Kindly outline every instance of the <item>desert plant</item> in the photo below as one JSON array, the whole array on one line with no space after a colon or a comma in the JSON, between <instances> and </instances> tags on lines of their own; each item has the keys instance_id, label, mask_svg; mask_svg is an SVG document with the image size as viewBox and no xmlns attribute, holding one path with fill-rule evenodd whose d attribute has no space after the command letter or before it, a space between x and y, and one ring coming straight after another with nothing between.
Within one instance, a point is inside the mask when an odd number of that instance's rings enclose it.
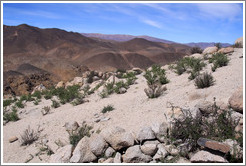
<instances>
[{"instance_id":1,"label":"desert plant","mask_svg":"<svg viewBox=\"0 0 246 166\"><path fill-rule=\"evenodd\" d=\"M76 106L81 104L84 103L84 96L80 95L82 96L78 96L80 97L74 99L71 103L73 106Z\"/></svg>"},{"instance_id":2,"label":"desert plant","mask_svg":"<svg viewBox=\"0 0 246 166\"><path fill-rule=\"evenodd\" d=\"M52 104L51 107L56 108L60 107L60 103L58 101L54 100L52 100Z\"/></svg>"},{"instance_id":3,"label":"desert plant","mask_svg":"<svg viewBox=\"0 0 246 166\"><path fill-rule=\"evenodd\" d=\"M214 46L215 46L219 49L223 47L222 46L221 43L215 43Z\"/></svg>"},{"instance_id":4,"label":"desert plant","mask_svg":"<svg viewBox=\"0 0 246 166\"><path fill-rule=\"evenodd\" d=\"M74 85L72 86L68 86L66 89L62 87L61 88L57 88L55 92L54 91L55 96L56 94L63 105L64 104L68 102L70 102L74 99L79 97L80 94L79 91L80 86L78 85Z\"/></svg>"},{"instance_id":5,"label":"desert plant","mask_svg":"<svg viewBox=\"0 0 246 166\"><path fill-rule=\"evenodd\" d=\"M38 129L37 131L35 131L28 126L28 127L21 136L21 145L29 145L31 144L39 138L39 133Z\"/></svg>"},{"instance_id":6,"label":"desert plant","mask_svg":"<svg viewBox=\"0 0 246 166\"><path fill-rule=\"evenodd\" d=\"M153 65L150 70L147 70L144 76L147 81L148 86L149 85L152 85L158 83L162 85L165 84L167 84L169 81L166 76L165 70L160 68L162 67L159 65Z\"/></svg>"},{"instance_id":7,"label":"desert plant","mask_svg":"<svg viewBox=\"0 0 246 166\"><path fill-rule=\"evenodd\" d=\"M19 108L24 108L24 104L21 102L24 100L19 100L15 103L15 107L16 106Z\"/></svg>"},{"instance_id":8,"label":"desert plant","mask_svg":"<svg viewBox=\"0 0 246 166\"><path fill-rule=\"evenodd\" d=\"M17 112L17 111L14 106L12 109L12 112L8 113L4 113L3 115L3 119L7 121L7 122L12 121L18 121L19 119Z\"/></svg>"},{"instance_id":9,"label":"desert plant","mask_svg":"<svg viewBox=\"0 0 246 166\"><path fill-rule=\"evenodd\" d=\"M115 88L114 89L115 93L119 94L120 92L121 87L122 88L126 88L127 90L128 86L128 85L122 81L117 82L115 84Z\"/></svg>"},{"instance_id":10,"label":"desert plant","mask_svg":"<svg viewBox=\"0 0 246 166\"><path fill-rule=\"evenodd\" d=\"M114 108L112 105L108 105L104 107L101 112L104 113L109 112L115 109Z\"/></svg>"},{"instance_id":11,"label":"desert plant","mask_svg":"<svg viewBox=\"0 0 246 166\"><path fill-rule=\"evenodd\" d=\"M49 114L50 110L50 107L48 106L44 106L46 107L43 107L41 111L42 115L44 115Z\"/></svg>"},{"instance_id":12,"label":"desert plant","mask_svg":"<svg viewBox=\"0 0 246 166\"><path fill-rule=\"evenodd\" d=\"M214 71L218 68L220 67L227 66L229 62L229 60L227 56L228 55L226 55L222 53L215 53L215 55L214 53L210 59L209 58L209 63L213 63L212 70L213 71Z\"/></svg>"},{"instance_id":13,"label":"desert plant","mask_svg":"<svg viewBox=\"0 0 246 166\"><path fill-rule=\"evenodd\" d=\"M39 149L40 151L35 155L37 156L41 154L45 153L49 156L53 154L54 154L54 153L51 148L47 145L46 144L42 144L40 148Z\"/></svg>"},{"instance_id":14,"label":"desert plant","mask_svg":"<svg viewBox=\"0 0 246 166\"><path fill-rule=\"evenodd\" d=\"M197 53L201 54L203 51L200 47L196 46L197 47L192 47L191 50L191 54L193 54Z\"/></svg>"},{"instance_id":15,"label":"desert plant","mask_svg":"<svg viewBox=\"0 0 246 166\"><path fill-rule=\"evenodd\" d=\"M34 103L33 101L34 105L38 105L40 101L41 103L41 100L39 99L35 99Z\"/></svg>"},{"instance_id":16,"label":"desert plant","mask_svg":"<svg viewBox=\"0 0 246 166\"><path fill-rule=\"evenodd\" d=\"M75 131L74 131L70 133L69 131L69 136L70 144L71 144L75 147L82 138L86 136L90 137L91 134L90 131L92 128L92 126L90 126L85 123L83 123L81 127L80 127Z\"/></svg>"},{"instance_id":17,"label":"desert plant","mask_svg":"<svg viewBox=\"0 0 246 166\"><path fill-rule=\"evenodd\" d=\"M212 74L206 72L204 73L199 75L195 78L194 83L195 81L195 86L200 89L206 88L211 86L214 85L215 80L214 79L212 75Z\"/></svg>"},{"instance_id":18,"label":"desert plant","mask_svg":"<svg viewBox=\"0 0 246 166\"><path fill-rule=\"evenodd\" d=\"M148 85L148 88L144 89L144 90L146 94L149 98L156 98L163 94L163 92L167 90L167 89L166 87L159 84L155 84L151 85Z\"/></svg>"},{"instance_id":19,"label":"desert plant","mask_svg":"<svg viewBox=\"0 0 246 166\"><path fill-rule=\"evenodd\" d=\"M11 99L6 99L8 100L3 100L3 107L6 107L10 105L15 101Z\"/></svg>"},{"instance_id":20,"label":"desert plant","mask_svg":"<svg viewBox=\"0 0 246 166\"><path fill-rule=\"evenodd\" d=\"M32 95L32 96L38 98L36 99L41 99L42 95L40 91L35 91Z\"/></svg>"},{"instance_id":21,"label":"desert plant","mask_svg":"<svg viewBox=\"0 0 246 166\"><path fill-rule=\"evenodd\" d=\"M106 91L109 95L113 93L114 91L114 82L110 82L105 84Z\"/></svg>"}]
</instances>

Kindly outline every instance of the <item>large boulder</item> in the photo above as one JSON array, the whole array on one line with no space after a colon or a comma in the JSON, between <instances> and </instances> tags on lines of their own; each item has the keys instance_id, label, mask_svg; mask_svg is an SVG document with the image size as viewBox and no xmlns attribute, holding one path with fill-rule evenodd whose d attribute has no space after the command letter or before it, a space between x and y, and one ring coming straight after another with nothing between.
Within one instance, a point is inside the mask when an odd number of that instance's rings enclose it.
<instances>
[{"instance_id":1,"label":"large boulder","mask_svg":"<svg viewBox=\"0 0 246 166\"><path fill-rule=\"evenodd\" d=\"M150 128L152 127L143 127L139 132L137 138L140 142L144 141L145 140L151 140L156 138L154 133L152 129Z\"/></svg>"},{"instance_id":2,"label":"large boulder","mask_svg":"<svg viewBox=\"0 0 246 166\"><path fill-rule=\"evenodd\" d=\"M89 147L89 137L86 136L82 138L79 142L74 150L71 159L70 157L70 162L73 163L86 163L94 161L98 158L92 153L90 148Z\"/></svg>"},{"instance_id":3,"label":"large boulder","mask_svg":"<svg viewBox=\"0 0 246 166\"><path fill-rule=\"evenodd\" d=\"M155 135L158 140L163 143L163 141L164 143L167 135L168 129L168 124L165 122L161 122L163 123L155 122L157 123L153 123L151 126L151 128Z\"/></svg>"},{"instance_id":4,"label":"large boulder","mask_svg":"<svg viewBox=\"0 0 246 166\"><path fill-rule=\"evenodd\" d=\"M158 149L156 153L153 158L155 160L159 160L166 157L168 154L168 153L163 144L158 144L157 147Z\"/></svg>"},{"instance_id":5,"label":"large boulder","mask_svg":"<svg viewBox=\"0 0 246 166\"><path fill-rule=\"evenodd\" d=\"M109 143L113 149L114 148L115 150L119 150L123 148L129 147L133 145L134 145L134 138L131 133L126 132L123 128L117 127L109 127L101 132L102 137L103 136L107 143Z\"/></svg>"},{"instance_id":6,"label":"large boulder","mask_svg":"<svg viewBox=\"0 0 246 166\"><path fill-rule=\"evenodd\" d=\"M234 48L232 47L228 47L226 48L222 48L217 52L227 54L233 52L234 52Z\"/></svg>"},{"instance_id":7,"label":"large boulder","mask_svg":"<svg viewBox=\"0 0 246 166\"><path fill-rule=\"evenodd\" d=\"M125 154L122 156L123 160L123 162L130 163L144 163L148 162L152 160L151 156L143 154L140 149L140 146L138 145L134 145L136 146L133 146L127 149Z\"/></svg>"},{"instance_id":8,"label":"large boulder","mask_svg":"<svg viewBox=\"0 0 246 166\"><path fill-rule=\"evenodd\" d=\"M238 43L242 45L243 45L243 37L239 37L241 38L236 39L235 44Z\"/></svg>"},{"instance_id":9,"label":"large boulder","mask_svg":"<svg viewBox=\"0 0 246 166\"><path fill-rule=\"evenodd\" d=\"M152 156L157 152L157 145L155 144L145 144L141 146L141 150L144 154Z\"/></svg>"},{"instance_id":10,"label":"large boulder","mask_svg":"<svg viewBox=\"0 0 246 166\"><path fill-rule=\"evenodd\" d=\"M199 151L192 156L190 160L193 163L228 163L228 161L224 158L218 155L213 154L209 152L202 150L203 151Z\"/></svg>"},{"instance_id":11,"label":"large boulder","mask_svg":"<svg viewBox=\"0 0 246 166\"><path fill-rule=\"evenodd\" d=\"M190 56L190 57L199 58L199 59L203 59L204 56L202 54L196 53L191 55Z\"/></svg>"},{"instance_id":12,"label":"large boulder","mask_svg":"<svg viewBox=\"0 0 246 166\"><path fill-rule=\"evenodd\" d=\"M243 113L243 87L241 87L235 91L229 99L229 101L228 101L230 106L233 110L238 112Z\"/></svg>"},{"instance_id":13,"label":"large boulder","mask_svg":"<svg viewBox=\"0 0 246 166\"><path fill-rule=\"evenodd\" d=\"M72 145L67 145L59 149L58 150L55 154L51 155L49 162L52 163L68 163L72 153Z\"/></svg>"},{"instance_id":14,"label":"large boulder","mask_svg":"<svg viewBox=\"0 0 246 166\"><path fill-rule=\"evenodd\" d=\"M208 47L204 49L202 54L204 55L208 54L212 54L216 52L217 52L218 48L214 46L212 47Z\"/></svg>"},{"instance_id":15,"label":"large boulder","mask_svg":"<svg viewBox=\"0 0 246 166\"><path fill-rule=\"evenodd\" d=\"M205 147L211 149L215 151L219 151L226 154L227 153L230 151L230 146L226 144L216 141L204 138L200 138L197 140L197 144L203 147Z\"/></svg>"},{"instance_id":16,"label":"large boulder","mask_svg":"<svg viewBox=\"0 0 246 166\"><path fill-rule=\"evenodd\" d=\"M91 150L91 152L97 156L102 156L107 148L108 146L108 145L102 136L98 134L94 134L90 137L90 141L89 146Z\"/></svg>"},{"instance_id":17,"label":"large boulder","mask_svg":"<svg viewBox=\"0 0 246 166\"><path fill-rule=\"evenodd\" d=\"M108 147L105 152L105 157L110 158L108 157L112 157L115 152L115 151L112 147Z\"/></svg>"}]
</instances>

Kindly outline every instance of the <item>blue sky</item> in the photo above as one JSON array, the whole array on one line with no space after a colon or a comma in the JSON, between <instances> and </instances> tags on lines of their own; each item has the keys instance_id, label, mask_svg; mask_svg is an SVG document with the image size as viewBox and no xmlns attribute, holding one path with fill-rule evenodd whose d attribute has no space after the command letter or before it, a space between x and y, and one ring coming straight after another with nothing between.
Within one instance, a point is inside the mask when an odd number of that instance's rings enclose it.
<instances>
[{"instance_id":1,"label":"blue sky","mask_svg":"<svg viewBox=\"0 0 246 166\"><path fill-rule=\"evenodd\" d=\"M120 34L139 35L146 35L182 43L193 42L222 42L233 43L239 37L243 36L243 5L238 3L65 3L3 3L3 24L8 25L18 25L23 23L42 28L58 28L70 31L86 33Z\"/></svg>"}]
</instances>

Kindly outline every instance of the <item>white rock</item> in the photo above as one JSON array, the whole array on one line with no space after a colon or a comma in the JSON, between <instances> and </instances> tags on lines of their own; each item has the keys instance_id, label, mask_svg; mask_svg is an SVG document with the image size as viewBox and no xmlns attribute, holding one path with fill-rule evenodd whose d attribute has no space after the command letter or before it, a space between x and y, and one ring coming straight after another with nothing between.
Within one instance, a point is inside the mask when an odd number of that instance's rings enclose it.
<instances>
[{"instance_id":1,"label":"white rock","mask_svg":"<svg viewBox=\"0 0 246 166\"><path fill-rule=\"evenodd\" d=\"M155 144L145 144L141 146L141 150L144 154L152 156L157 152L157 145Z\"/></svg>"},{"instance_id":2,"label":"white rock","mask_svg":"<svg viewBox=\"0 0 246 166\"><path fill-rule=\"evenodd\" d=\"M152 127L143 127L139 132L137 138L140 142L144 141L145 140L155 139L156 138L154 133L152 129L150 128Z\"/></svg>"},{"instance_id":3,"label":"white rock","mask_svg":"<svg viewBox=\"0 0 246 166\"><path fill-rule=\"evenodd\" d=\"M156 160L160 160L161 158L165 158L168 154L168 153L165 148L163 144L158 144L157 146L158 150L156 154L154 155L153 159Z\"/></svg>"},{"instance_id":4,"label":"white rock","mask_svg":"<svg viewBox=\"0 0 246 166\"><path fill-rule=\"evenodd\" d=\"M179 150L173 145L166 145L165 148L169 154L170 153L172 155L178 155L179 154Z\"/></svg>"},{"instance_id":5,"label":"white rock","mask_svg":"<svg viewBox=\"0 0 246 166\"><path fill-rule=\"evenodd\" d=\"M104 153L108 146L108 145L102 136L98 134L94 134L90 137L90 141L89 145L92 153L96 155L96 156L100 156Z\"/></svg>"},{"instance_id":6,"label":"white rock","mask_svg":"<svg viewBox=\"0 0 246 166\"><path fill-rule=\"evenodd\" d=\"M218 51L218 48L214 46L215 47L207 47L207 48L203 50L203 55L210 54L212 54Z\"/></svg>"},{"instance_id":7,"label":"white rock","mask_svg":"<svg viewBox=\"0 0 246 166\"><path fill-rule=\"evenodd\" d=\"M115 152L115 151L112 147L108 147L105 152L105 155L107 158L113 156L113 155Z\"/></svg>"},{"instance_id":8,"label":"white rock","mask_svg":"<svg viewBox=\"0 0 246 166\"><path fill-rule=\"evenodd\" d=\"M53 163L68 163L72 153L72 145L67 145L59 149L58 150L56 153L50 156L50 161L48 162Z\"/></svg>"},{"instance_id":9,"label":"white rock","mask_svg":"<svg viewBox=\"0 0 246 166\"><path fill-rule=\"evenodd\" d=\"M168 128L168 124L165 122L161 122L163 123L155 122L157 123L153 123L151 126L151 130L152 129L156 137L159 141L163 143L164 141L165 143L165 139L167 135Z\"/></svg>"},{"instance_id":10,"label":"white rock","mask_svg":"<svg viewBox=\"0 0 246 166\"><path fill-rule=\"evenodd\" d=\"M213 154L209 152L203 150L201 151L200 151L196 153L191 157L190 161L193 163L199 163L197 162L202 163L228 163L228 161L222 157L218 155Z\"/></svg>"},{"instance_id":11,"label":"white rock","mask_svg":"<svg viewBox=\"0 0 246 166\"><path fill-rule=\"evenodd\" d=\"M140 147L139 145L134 145L136 146L133 146L127 149L125 154L123 156L123 162L130 163L140 163L144 162L144 163L148 162L152 160L151 156L146 155L141 152Z\"/></svg>"},{"instance_id":12,"label":"white rock","mask_svg":"<svg viewBox=\"0 0 246 166\"><path fill-rule=\"evenodd\" d=\"M114 163L121 163L121 154L118 152L117 152L114 158Z\"/></svg>"}]
</instances>

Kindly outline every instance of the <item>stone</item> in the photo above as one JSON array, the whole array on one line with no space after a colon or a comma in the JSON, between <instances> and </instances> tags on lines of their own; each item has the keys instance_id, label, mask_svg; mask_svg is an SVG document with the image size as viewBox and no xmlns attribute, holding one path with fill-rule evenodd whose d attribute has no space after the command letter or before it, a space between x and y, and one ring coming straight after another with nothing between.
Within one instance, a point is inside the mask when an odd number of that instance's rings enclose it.
<instances>
[{"instance_id":1,"label":"stone","mask_svg":"<svg viewBox=\"0 0 246 166\"><path fill-rule=\"evenodd\" d=\"M239 133L237 132L239 132L243 133L243 118L241 118L238 122L238 124L235 128L235 132Z\"/></svg>"},{"instance_id":2,"label":"stone","mask_svg":"<svg viewBox=\"0 0 246 166\"><path fill-rule=\"evenodd\" d=\"M101 77L99 78L103 77L103 72L98 72L98 77Z\"/></svg>"},{"instance_id":3,"label":"stone","mask_svg":"<svg viewBox=\"0 0 246 166\"><path fill-rule=\"evenodd\" d=\"M115 152L115 151L112 147L108 147L105 152L105 155L107 158L113 156L113 155Z\"/></svg>"},{"instance_id":4,"label":"stone","mask_svg":"<svg viewBox=\"0 0 246 166\"><path fill-rule=\"evenodd\" d=\"M95 161L97 158L91 151L89 147L89 137L86 136L82 138L77 145L74 150L71 159L70 157L70 162L73 163L86 163Z\"/></svg>"},{"instance_id":5,"label":"stone","mask_svg":"<svg viewBox=\"0 0 246 166\"><path fill-rule=\"evenodd\" d=\"M141 152L140 147L139 145L134 145L136 146L129 147L126 151L122 158L123 158L123 162L128 163L146 163L152 160L151 156L146 155Z\"/></svg>"},{"instance_id":6,"label":"stone","mask_svg":"<svg viewBox=\"0 0 246 166\"><path fill-rule=\"evenodd\" d=\"M170 160L169 161L173 159L175 157L171 156L167 156L166 159L166 160Z\"/></svg>"},{"instance_id":7,"label":"stone","mask_svg":"<svg viewBox=\"0 0 246 166\"><path fill-rule=\"evenodd\" d=\"M155 144L156 146L161 143L157 140L152 140L154 141L146 141L145 140L144 145L149 144Z\"/></svg>"},{"instance_id":8,"label":"stone","mask_svg":"<svg viewBox=\"0 0 246 166\"><path fill-rule=\"evenodd\" d=\"M241 38L236 39L235 44L238 43L242 45L243 47L243 37L239 37Z\"/></svg>"},{"instance_id":9,"label":"stone","mask_svg":"<svg viewBox=\"0 0 246 166\"><path fill-rule=\"evenodd\" d=\"M65 87L65 83L63 81L59 81L61 82L58 82L55 88L61 88Z\"/></svg>"},{"instance_id":10,"label":"stone","mask_svg":"<svg viewBox=\"0 0 246 166\"><path fill-rule=\"evenodd\" d=\"M9 139L9 143L12 143L18 140L19 139L15 136L14 136L10 138Z\"/></svg>"},{"instance_id":11,"label":"stone","mask_svg":"<svg viewBox=\"0 0 246 166\"><path fill-rule=\"evenodd\" d=\"M97 76L94 76L93 78L93 82L96 81L100 80L101 79Z\"/></svg>"},{"instance_id":12,"label":"stone","mask_svg":"<svg viewBox=\"0 0 246 166\"><path fill-rule=\"evenodd\" d=\"M113 163L114 161L115 160L111 157L109 158L102 163Z\"/></svg>"},{"instance_id":13,"label":"stone","mask_svg":"<svg viewBox=\"0 0 246 166\"><path fill-rule=\"evenodd\" d=\"M230 106L233 110L238 112L243 113L243 86L239 88L232 94L233 95L229 98L229 102L228 100Z\"/></svg>"},{"instance_id":14,"label":"stone","mask_svg":"<svg viewBox=\"0 0 246 166\"><path fill-rule=\"evenodd\" d=\"M183 157L179 157L179 159L175 162L178 163L191 163L189 160Z\"/></svg>"},{"instance_id":15,"label":"stone","mask_svg":"<svg viewBox=\"0 0 246 166\"><path fill-rule=\"evenodd\" d=\"M242 159L243 157L243 150L240 146L238 142L235 140L230 139L226 139L223 143L224 143L230 146L230 154L237 159Z\"/></svg>"},{"instance_id":16,"label":"stone","mask_svg":"<svg viewBox=\"0 0 246 166\"><path fill-rule=\"evenodd\" d=\"M75 121L71 122L66 122L64 126L65 127L67 132L72 133L72 132L77 130L79 128L79 124Z\"/></svg>"},{"instance_id":17,"label":"stone","mask_svg":"<svg viewBox=\"0 0 246 166\"><path fill-rule=\"evenodd\" d=\"M153 131L156 137L159 141L163 143L164 141L165 143L165 139L167 135L168 129L168 124L165 122L161 122L163 123L155 122L157 123L152 123L151 128Z\"/></svg>"},{"instance_id":18,"label":"stone","mask_svg":"<svg viewBox=\"0 0 246 166\"><path fill-rule=\"evenodd\" d=\"M167 108L166 113L166 115L168 119L166 120L172 121L174 119L183 119L184 117L184 115L181 108L177 107L173 107L175 108Z\"/></svg>"},{"instance_id":19,"label":"stone","mask_svg":"<svg viewBox=\"0 0 246 166\"><path fill-rule=\"evenodd\" d=\"M190 57L199 58L199 59L203 59L204 56L202 54L196 53L191 55L190 56Z\"/></svg>"},{"instance_id":20,"label":"stone","mask_svg":"<svg viewBox=\"0 0 246 166\"><path fill-rule=\"evenodd\" d=\"M72 153L72 150L73 146L71 145L66 145L66 146L59 148L55 154L51 155L49 162L52 163L68 163Z\"/></svg>"},{"instance_id":21,"label":"stone","mask_svg":"<svg viewBox=\"0 0 246 166\"><path fill-rule=\"evenodd\" d=\"M235 111L231 111L230 114L231 112L231 117L232 119L236 124L239 123L240 119L243 119L243 114L240 113Z\"/></svg>"},{"instance_id":22,"label":"stone","mask_svg":"<svg viewBox=\"0 0 246 166\"><path fill-rule=\"evenodd\" d=\"M209 139L204 138L200 138L197 140L197 144L200 146L203 146L210 149L214 150L219 151L226 154L227 153L230 151L230 147L226 144L216 141Z\"/></svg>"},{"instance_id":23,"label":"stone","mask_svg":"<svg viewBox=\"0 0 246 166\"><path fill-rule=\"evenodd\" d=\"M155 139L156 138L154 133L152 129L150 128L152 127L143 127L139 132L137 138L140 142L145 141L143 140L148 140Z\"/></svg>"},{"instance_id":24,"label":"stone","mask_svg":"<svg viewBox=\"0 0 246 166\"><path fill-rule=\"evenodd\" d=\"M78 85L82 86L83 84L83 77L76 77L71 81L72 85Z\"/></svg>"},{"instance_id":25,"label":"stone","mask_svg":"<svg viewBox=\"0 0 246 166\"><path fill-rule=\"evenodd\" d=\"M37 91L43 92L42 91L46 90L46 88L43 84L39 84L41 85L36 86L32 92L31 94L33 94Z\"/></svg>"},{"instance_id":26,"label":"stone","mask_svg":"<svg viewBox=\"0 0 246 166\"><path fill-rule=\"evenodd\" d=\"M227 54L233 52L234 52L234 48L232 47L228 47L226 48L222 48L217 52Z\"/></svg>"},{"instance_id":27,"label":"stone","mask_svg":"<svg viewBox=\"0 0 246 166\"><path fill-rule=\"evenodd\" d=\"M173 145L166 145L165 148L169 154L170 153L172 155L178 155L179 154L179 150L177 149L178 148Z\"/></svg>"},{"instance_id":28,"label":"stone","mask_svg":"<svg viewBox=\"0 0 246 166\"><path fill-rule=\"evenodd\" d=\"M114 158L114 161L112 162L117 163L121 163L121 154L118 152L117 152Z\"/></svg>"},{"instance_id":29,"label":"stone","mask_svg":"<svg viewBox=\"0 0 246 166\"><path fill-rule=\"evenodd\" d=\"M157 151L157 145L155 144L145 144L141 146L141 151L146 155L148 155L153 156Z\"/></svg>"},{"instance_id":30,"label":"stone","mask_svg":"<svg viewBox=\"0 0 246 166\"><path fill-rule=\"evenodd\" d=\"M117 126L118 127L110 127L102 131L101 134L103 136L107 143L109 143L113 149L114 148L115 150L119 150L123 148L129 147L134 145L134 138L131 133L126 132L124 129Z\"/></svg>"},{"instance_id":31,"label":"stone","mask_svg":"<svg viewBox=\"0 0 246 166\"><path fill-rule=\"evenodd\" d=\"M168 154L168 153L165 148L163 144L158 144L157 147L158 149L156 153L153 158L155 160L159 160L166 157Z\"/></svg>"},{"instance_id":32,"label":"stone","mask_svg":"<svg viewBox=\"0 0 246 166\"><path fill-rule=\"evenodd\" d=\"M102 156L107 148L108 146L108 145L104 139L101 135L94 133L96 134L94 134L90 137L90 141L89 146L91 150L92 153L97 156Z\"/></svg>"},{"instance_id":33,"label":"stone","mask_svg":"<svg viewBox=\"0 0 246 166\"><path fill-rule=\"evenodd\" d=\"M207 116L213 112L214 110L214 103L208 101L202 100L198 102L195 106L196 107L199 109L202 115Z\"/></svg>"},{"instance_id":34,"label":"stone","mask_svg":"<svg viewBox=\"0 0 246 166\"><path fill-rule=\"evenodd\" d=\"M119 89L119 93L122 94L126 93L127 92L126 88L122 87Z\"/></svg>"},{"instance_id":35,"label":"stone","mask_svg":"<svg viewBox=\"0 0 246 166\"><path fill-rule=\"evenodd\" d=\"M111 76L107 79L106 84L114 82L115 84L115 82L119 82L119 79L115 76L113 75Z\"/></svg>"},{"instance_id":36,"label":"stone","mask_svg":"<svg viewBox=\"0 0 246 166\"><path fill-rule=\"evenodd\" d=\"M212 54L216 52L217 52L218 48L214 46L212 47L208 47L204 49L202 54L204 55L208 54Z\"/></svg>"},{"instance_id":37,"label":"stone","mask_svg":"<svg viewBox=\"0 0 246 166\"><path fill-rule=\"evenodd\" d=\"M213 154L209 152L202 150L203 151L199 151L192 156L190 160L193 163L228 163L228 161L222 157L218 155Z\"/></svg>"},{"instance_id":38,"label":"stone","mask_svg":"<svg viewBox=\"0 0 246 166\"><path fill-rule=\"evenodd\" d=\"M102 163L107 160L104 158L100 158L99 160L98 158L98 163Z\"/></svg>"}]
</instances>

